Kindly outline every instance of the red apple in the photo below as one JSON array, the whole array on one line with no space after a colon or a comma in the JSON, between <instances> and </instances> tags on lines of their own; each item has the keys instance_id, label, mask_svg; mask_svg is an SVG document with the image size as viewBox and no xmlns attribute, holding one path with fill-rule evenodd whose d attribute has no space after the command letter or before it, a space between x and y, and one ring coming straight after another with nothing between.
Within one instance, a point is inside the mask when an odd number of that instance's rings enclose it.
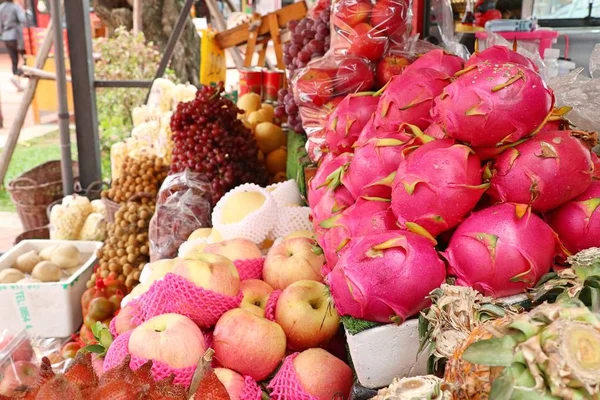
<instances>
[{"instance_id":1,"label":"red apple","mask_svg":"<svg viewBox=\"0 0 600 400\"><path fill-rule=\"evenodd\" d=\"M173 268L172 273L183 277L197 286L218 293L228 296L237 296L239 292L239 274L233 262L223 256L212 254L200 254L195 260L179 260Z\"/></svg>"},{"instance_id":2,"label":"red apple","mask_svg":"<svg viewBox=\"0 0 600 400\"><path fill-rule=\"evenodd\" d=\"M405 18L408 10L408 6L401 2L402 4L395 2L377 2L373 8L371 15L371 23L375 31L379 32L380 35L391 37L397 37L406 31L406 23Z\"/></svg>"},{"instance_id":3,"label":"red apple","mask_svg":"<svg viewBox=\"0 0 600 400\"><path fill-rule=\"evenodd\" d=\"M377 64L375 77L376 81L376 88L379 89L386 85L392 77L401 74L406 67L412 63L410 59L404 56L389 54L391 55L386 56Z\"/></svg>"},{"instance_id":4,"label":"red apple","mask_svg":"<svg viewBox=\"0 0 600 400\"><path fill-rule=\"evenodd\" d=\"M296 357L293 363L296 374L304 390L309 394L321 400L328 400L339 397L344 399L349 398L350 392L353 382L353 376L352 371L348 365L323 349L313 348L303 352Z\"/></svg>"},{"instance_id":5,"label":"red apple","mask_svg":"<svg viewBox=\"0 0 600 400\"><path fill-rule=\"evenodd\" d=\"M286 340L284 330L277 323L259 317L244 309L238 308L227 312L220 318L215 327L213 346L216 358L224 367L231 369L243 375L248 375L258 381L265 379L274 371L284 357L286 349Z\"/></svg>"},{"instance_id":6,"label":"red apple","mask_svg":"<svg viewBox=\"0 0 600 400\"><path fill-rule=\"evenodd\" d=\"M162 362L173 368L184 368L196 365L199 359L203 356L207 349L204 337L200 329L190 318L177 314L163 314L150 319L134 329L131 335L128 346L130 354L145 359Z\"/></svg>"},{"instance_id":7,"label":"red apple","mask_svg":"<svg viewBox=\"0 0 600 400\"><path fill-rule=\"evenodd\" d=\"M263 275L264 280L275 289L283 289L295 282L303 280L312 280L322 282L323 278L321 273L321 269L325 261L324 256L315 250L315 241L307 238L296 238L284 241L270 249L265 260Z\"/></svg>"},{"instance_id":8,"label":"red apple","mask_svg":"<svg viewBox=\"0 0 600 400\"><path fill-rule=\"evenodd\" d=\"M11 358L14 361L30 361L34 353L29 340L25 338L26 339L18 339L19 343L11 342L15 336L7 334L0 341L0 353L6 350L7 351L12 351Z\"/></svg>"},{"instance_id":9,"label":"red apple","mask_svg":"<svg viewBox=\"0 0 600 400\"><path fill-rule=\"evenodd\" d=\"M370 90L373 86L374 82L374 76L371 67L367 61L358 57L350 57L340 63L336 76L336 93L343 94L342 98L347 94Z\"/></svg>"},{"instance_id":10,"label":"red apple","mask_svg":"<svg viewBox=\"0 0 600 400\"><path fill-rule=\"evenodd\" d=\"M138 310L136 305L129 304L121 309L115 317L115 329L118 335L133 329L137 327L131 320L138 314Z\"/></svg>"},{"instance_id":11,"label":"red apple","mask_svg":"<svg viewBox=\"0 0 600 400\"><path fill-rule=\"evenodd\" d=\"M0 395L8 396L12 396L15 390L16 389L21 386L31 387L36 383L39 370L36 365L29 361L16 361L13 363L9 363L2 372L2 379L0 382Z\"/></svg>"},{"instance_id":12,"label":"red apple","mask_svg":"<svg viewBox=\"0 0 600 400\"><path fill-rule=\"evenodd\" d=\"M356 25L349 35L350 47L348 50L348 54L355 55L366 58L374 62L381 58L386 48L388 40L386 36L380 33L367 23L361 23Z\"/></svg>"},{"instance_id":13,"label":"red apple","mask_svg":"<svg viewBox=\"0 0 600 400\"><path fill-rule=\"evenodd\" d=\"M217 254L225 257L232 261L258 258L262 257L261 252L257 245L250 241L245 239L232 239L208 245L204 250L204 253Z\"/></svg>"},{"instance_id":14,"label":"red apple","mask_svg":"<svg viewBox=\"0 0 600 400\"><path fill-rule=\"evenodd\" d=\"M76 357L77 353L81 348L82 347L80 343L76 342L69 342L64 345L61 349L61 355L63 359L71 359Z\"/></svg>"},{"instance_id":15,"label":"red apple","mask_svg":"<svg viewBox=\"0 0 600 400\"><path fill-rule=\"evenodd\" d=\"M325 346L335 336L339 329L340 319L325 285L315 281L304 280L293 283L284 290L278 300L275 315L275 320L283 329L286 334L288 348L293 350L300 351L311 348Z\"/></svg>"},{"instance_id":16,"label":"red apple","mask_svg":"<svg viewBox=\"0 0 600 400\"><path fill-rule=\"evenodd\" d=\"M239 374L229 369L225 368L215 368L214 371L216 375L219 380L224 386L231 400L240 400L243 393L245 382L243 377Z\"/></svg>"},{"instance_id":17,"label":"red apple","mask_svg":"<svg viewBox=\"0 0 600 400\"><path fill-rule=\"evenodd\" d=\"M274 290L269 284L261 280L252 279L243 281L240 284L240 289L243 294L243 299L241 303L240 308L244 309L251 312L255 315L263 318L265 314L265 310L269 297Z\"/></svg>"},{"instance_id":18,"label":"red apple","mask_svg":"<svg viewBox=\"0 0 600 400\"><path fill-rule=\"evenodd\" d=\"M296 88L298 92L299 101L301 105L310 105L321 106L330 100L334 93L334 71L330 70L311 67L307 67L296 80Z\"/></svg>"},{"instance_id":19,"label":"red apple","mask_svg":"<svg viewBox=\"0 0 600 400\"><path fill-rule=\"evenodd\" d=\"M341 0L334 3L333 13L333 17L338 19L342 22L350 27L353 27L360 23L367 21L369 14L371 11L372 6L369 2L352 0ZM342 26L343 30L346 27Z\"/></svg>"}]
</instances>

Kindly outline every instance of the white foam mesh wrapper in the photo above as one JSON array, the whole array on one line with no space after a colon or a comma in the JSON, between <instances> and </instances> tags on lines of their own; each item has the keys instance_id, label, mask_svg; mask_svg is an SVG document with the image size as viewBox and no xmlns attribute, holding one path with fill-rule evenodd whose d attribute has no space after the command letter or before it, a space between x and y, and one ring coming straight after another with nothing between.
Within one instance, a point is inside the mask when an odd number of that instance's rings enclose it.
<instances>
[{"instance_id":1,"label":"white foam mesh wrapper","mask_svg":"<svg viewBox=\"0 0 600 400\"><path fill-rule=\"evenodd\" d=\"M295 231L307 230L312 232L313 228L309 218L311 211L310 207L279 207L278 219L272 234L272 238L284 237Z\"/></svg>"},{"instance_id":2,"label":"white foam mesh wrapper","mask_svg":"<svg viewBox=\"0 0 600 400\"><path fill-rule=\"evenodd\" d=\"M267 187L267 189L272 195L275 200L279 206L288 206L291 204L302 205L302 200L301 193L295 180L289 180L284 182L274 184Z\"/></svg>"},{"instance_id":3,"label":"white foam mesh wrapper","mask_svg":"<svg viewBox=\"0 0 600 400\"><path fill-rule=\"evenodd\" d=\"M262 243L267 238L277 222L278 213L277 210L277 204L272 196L266 189L254 184L243 184L233 189L220 199L213 211L212 218L213 228L216 228L221 235L223 240L229 240L237 238L244 238L258 244ZM225 224L221 222L223 209L228 200L234 193L244 192L247 191L252 191L261 193L265 197L265 201L261 207L247 215L242 221L231 224Z\"/></svg>"}]
</instances>

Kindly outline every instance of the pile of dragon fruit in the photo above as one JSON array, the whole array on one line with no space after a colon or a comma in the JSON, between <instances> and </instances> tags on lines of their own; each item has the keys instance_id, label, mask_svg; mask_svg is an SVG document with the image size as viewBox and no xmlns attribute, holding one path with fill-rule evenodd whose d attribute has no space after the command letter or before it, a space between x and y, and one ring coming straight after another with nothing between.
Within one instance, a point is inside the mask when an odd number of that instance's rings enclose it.
<instances>
[{"instance_id":1,"label":"pile of dragon fruit","mask_svg":"<svg viewBox=\"0 0 600 400\"><path fill-rule=\"evenodd\" d=\"M324 272L339 314L376 322L401 322L415 315L428 305L428 294L449 278L493 297L503 297L518 294L533 286L554 267L559 267L567 255L600 244L600 163L591 149L597 142L597 134L572 129L564 116L568 109L555 109L555 99L532 60L499 45L475 54L465 64L459 57L437 50L427 52L393 78L377 93L356 93L347 96L330 115L326 128L327 151L309 185L308 198L317 239L326 257Z\"/></svg>"}]
</instances>

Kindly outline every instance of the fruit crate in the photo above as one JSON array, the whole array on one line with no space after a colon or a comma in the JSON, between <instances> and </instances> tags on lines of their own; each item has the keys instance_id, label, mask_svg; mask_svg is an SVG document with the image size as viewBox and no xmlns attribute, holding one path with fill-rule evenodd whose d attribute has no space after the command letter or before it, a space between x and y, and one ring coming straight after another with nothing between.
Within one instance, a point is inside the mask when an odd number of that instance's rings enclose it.
<instances>
[{"instance_id":1,"label":"fruit crate","mask_svg":"<svg viewBox=\"0 0 600 400\"><path fill-rule=\"evenodd\" d=\"M19 256L32 250L39 252L47 247L64 244L71 244L78 248L84 261L81 267L71 276L58 282L48 283L24 283L0 284L0 319L3 329L14 331L26 329L30 335L48 338L53 337L68 337L80 327L82 320L80 301L89 279L97 262L97 251L102 246L101 242L84 241L24 240L0 257L0 271L11 267Z\"/></svg>"}]
</instances>

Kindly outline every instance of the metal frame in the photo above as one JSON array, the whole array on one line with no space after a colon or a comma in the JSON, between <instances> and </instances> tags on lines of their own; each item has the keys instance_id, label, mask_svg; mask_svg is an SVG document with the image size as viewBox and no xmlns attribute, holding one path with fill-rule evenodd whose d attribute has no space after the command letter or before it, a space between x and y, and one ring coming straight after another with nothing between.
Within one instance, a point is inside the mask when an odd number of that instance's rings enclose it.
<instances>
[{"instance_id":1,"label":"metal frame","mask_svg":"<svg viewBox=\"0 0 600 400\"><path fill-rule=\"evenodd\" d=\"M79 158L80 180L82 187L87 187L91 184L101 180L101 161L95 88L151 88L153 81L94 80L94 64L92 50L89 13L90 7L89 0L64 0L69 44L77 143ZM170 61L175 47L180 38L195 0L186 0L184 4L166 47L155 77L157 79L163 76Z\"/></svg>"}]
</instances>

